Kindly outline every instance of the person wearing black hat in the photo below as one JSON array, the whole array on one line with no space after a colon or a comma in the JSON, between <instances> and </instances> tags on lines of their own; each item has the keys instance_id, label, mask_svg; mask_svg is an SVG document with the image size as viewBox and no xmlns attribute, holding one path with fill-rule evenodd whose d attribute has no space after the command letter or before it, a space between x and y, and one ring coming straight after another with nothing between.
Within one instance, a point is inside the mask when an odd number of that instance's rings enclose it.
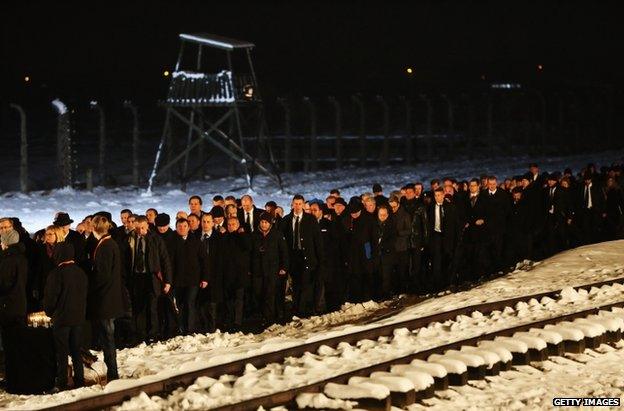
<instances>
[{"instance_id":1,"label":"person wearing black hat","mask_svg":"<svg viewBox=\"0 0 624 411\"><path fill-rule=\"evenodd\" d=\"M265 212L260 215L258 230L252 234L252 262L251 267L255 306L262 315L264 325L272 324L276 318L275 306L276 290L279 278L285 278L288 265L288 252L285 239L281 231L273 228L272 217L269 213Z\"/></svg>"},{"instance_id":2,"label":"person wearing black hat","mask_svg":"<svg viewBox=\"0 0 624 411\"><path fill-rule=\"evenodd\" d=\"M61 390L67 389L67 357L71 354L74 374L73 379L75 389L84 385L84 371L81 350L82 325L86 318L87 294L88 281L85 272L75 264L73 257L73 246L66 242L61 242L54 248L53 259L56 266L50 273L47 279L44 292L43 307L48 316L52 319L57 368L57 376L55 382L56 389Z\"/></svg>"},{"instance_id":3,"label":"person wearing black hat","mask_svg":"<svg viewBox=\"0 0 624 411\"><path fill-rule=\"evenodd\" d=\"M289 264L288 270L293 282L293 299L296 312L301 316L307 316L313 312L314 294L314 286L318 272L323 262L323 253L321 235L319 226L312 214L304 213L303 209L305 201L302 195L297 194L292 198L292 211L281 220L281 229L289 250L288 260ZM282 309L278 307L279 312Z\"/></svg>"},{"instance_id":4,"label":"person wearing black hat","mask_svg":"<svg viewBox=\"0 0 624 411\"><path fill-rule=\"evenodd\" d=\"M347 261L349 280L349 291L350 301L357 302L362 302L368 300L371 296L374 251L376 237L375 232L374 220L363 216L364 212L361 203L357 201L352 201L349 206L349 212L351 219L349 225L349 232L350 236L348 246L347 257Z\"/></svg>"},{"instance_id":5,"label":"person wearing black hat","mask_svg":"<svg viewBox=\"0 0 624 411\"><path fill-rule=\"evenodd\" d=\"M77 232L70 229L71 225L75 220L70 219L68 214L64 212L58 212L55 217L53 224L63 229L65 236L65 241L70 242L74 248L74 258L77 264L86 271L90 269L85 250L86 244L84 237Z\"/></svg>"},{"instance_id":6,"label":"person wearing black hat","mask_svg":"<svg viewBox=\"0 0 624 411\"><path fill-rule=\"evenodd\" d=\"M222 234L226 233L226 228L224 223L225 217L225 213L223 208L219 206L215 206L209 211L213 219L214 225L214 230Z\"/></svg>"},{"instance_id":7,"label":"person wearing black hat","mask_svg":"<svg viewBox=\"0 0 624 411\"><path fill-rule=\"evenodd\" d=\"M374 196L375 201L377 205L378 206L384 204L388 205L388 199L387 197L383 195L383 190L381 185L377 183L374 183L372 189Z\"/></svg>"}]
</instances>

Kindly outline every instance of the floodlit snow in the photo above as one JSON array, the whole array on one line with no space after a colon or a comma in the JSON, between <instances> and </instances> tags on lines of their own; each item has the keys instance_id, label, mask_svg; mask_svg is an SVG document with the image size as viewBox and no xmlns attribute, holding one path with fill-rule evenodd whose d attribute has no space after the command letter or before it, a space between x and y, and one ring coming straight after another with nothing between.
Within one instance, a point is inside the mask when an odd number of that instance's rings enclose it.
<instances>
[{"instance_id":1,"label":"floodlit snow","mask_svg":"<svg viewBox=\"0 0 624 411\"><path fill-rule=\"evenodd\" d=\"M624 394L624 342L619 342L614 347L604 344L594 350L587 349L583 354L566 354L562 357L554 356L543 362L532 362L530 366L516 366L513 370L501 372L498 376L488 377L484 380L471 381L465 386L451 387L447 390L437 392L434 398L423 400L424 404L415 404L407 408L411 411L426 409L443 410L467 409L474 410L497 410L552 409L552 399L558 397L612 397L621 398Z\"/></svg>"},{"instance_id":2,"label":"floodlit snow","mask_svg":"<svg viewBox=\"0 0 624 411\"><path fill-rule=\"evenodd\" d=\"M345 199L370 191L373 183L381 184L386 194L401 187L408 182L420 181L425 182L448 175L461 179L465 179L486 173L502 177L525 173L531 160L539 163L543 171L561 170L570 166L576 173L590 161L601 165L622 161L624 151L613 151L591 155L585 154L576 156L552 157L521 156L488 158L477 160L443 160L432 162L422 162L413 167L404 166L357 168L347 168L338 172L334 170L282 174L284 184L283 191L262 174L255 178L253 189L250 193L245 177L232 177L190 182L186 191L181 191L177 185L166 185L154 187L151 194L145 195L145 188L121 187L109 188L97 187L91 192L79 190L62 190L34 191L28 194L13 192L0 194L0 216L19 216L26 228L32 233L51 224L56 211L67 211L75 221L74 226L86 216L102 210L109 210L116 219L120 210L126 207L141 215L151 206L170 215L188 208L188 196L199 195L203 197L205 204L210 204L214 195L236 195L251 194L258 206L262 207L269 200L275 201L288 212L293 194L300 193L307 199L318 198L324 200L331 189L338 188Z\"/></svg>"},{"instance_id":3,"label":"floodlit snow","mask_svg":"<svg viewBox=\"0 0 624 411\"><path fill-rule=\"evenodd\" d=\"M61 115L65 114L67 111L67 107L59 98L52 100L51 103L55 108L56 109L58 114Z\"/></svg>"}]
</instances>

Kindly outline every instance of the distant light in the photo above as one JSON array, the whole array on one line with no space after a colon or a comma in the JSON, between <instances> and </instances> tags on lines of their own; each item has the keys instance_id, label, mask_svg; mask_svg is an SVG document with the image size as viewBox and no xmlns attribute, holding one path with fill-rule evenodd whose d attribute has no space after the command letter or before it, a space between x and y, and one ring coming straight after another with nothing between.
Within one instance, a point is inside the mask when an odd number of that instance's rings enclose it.
<instances>
[{"instance_id":1,"label":"distant light","mask_svg":"<svg viewBox=\"0 0 624 411\"><path fill-rule=\"evenodd\" d=\"M542 71L543 69L543 65L541 64L540 63L537 67L538 71Z\"/></svg>"},{"instance_id":2,"label":"distant light","mask_svg":"<svg viewBox=\"0 0 624 411\"><path fill-rule=\"evenodd\" d=\"M515 83L493 83L489 86L494 89L519 89L522 87L521 84Z\"/></svg>"},{"instance_id":3,"label":"distant light","mask_svg":"<svg viewBox=\"0 0 624 411\"><path fill-rule=\"evenodd\" d=\"M413 73L413 69L410 67L409 66L406 70L407 74L411 74Z\"/></svg>"},{"instance_id":4,"label":"distant light","mask_svg":"<svg viewBox=\"0 0 624 411\"><path fill-rule=\"evenodd\" d=\"M167 77L171 74L170 73L168 70L165 70L163 73L164 76Z\"/></svg>"},{"instance_id":5,"label":"distant light","mask_svg":"<svg viewBox=\"0 0 624 411\"><path fill-rule=\"evenodd\" d=\"M486 76L484 74L482 75L481 76L481 80L486 80Z\"/></svg>"},{"instance_id":6,"label":"distant light","mask_svg":"<svg viewBox=\"0 0 624 411\"><path fill-rule=\"evenodd\" d=\"M30 78L29 76L25 76L24 79L24 81L28 83L29 81L30 83Z\"/></svg>"}]
</instances>

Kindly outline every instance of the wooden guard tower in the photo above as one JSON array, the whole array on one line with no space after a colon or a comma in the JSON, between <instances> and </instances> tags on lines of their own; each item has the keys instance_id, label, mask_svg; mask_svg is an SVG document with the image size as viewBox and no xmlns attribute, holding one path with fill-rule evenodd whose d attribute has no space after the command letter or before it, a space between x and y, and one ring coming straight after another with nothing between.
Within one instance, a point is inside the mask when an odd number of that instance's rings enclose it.
<instances>
[{"instance_id":1,"label":"wooden guard tower","mask_svg":"<svg viewBox=\"0 0 624 411\"><path fill-rule=\"evenodd\" d=\"M267 175L281 187L281 180L273 158L268 140L265 135L265 125L262 102L251 57L252 43L205 33L179 35L181 42L178 58L165 102L166 116L162 135L149 181L149 191L157 177L167 172L177 175L183 185L207 164L209 160L203 160L189 171L189 158L202 141L207 141L215 148L238 164L247 177L247 183L251 187L255 173L259 172ZM203 71L207 50L223 60L221 71L209 73ZM188 131L185 144L179 149L179 136L173 136L180 125ZM185 67L189 63L183 57L188 49L197 53L191 68ZM251 147L246 149L244 134ZM167 163L160 166L162 156ZM240 63L234 68L234 58ZM216 62L211 61L213 68Z\"/></svg>"}]
</instances>

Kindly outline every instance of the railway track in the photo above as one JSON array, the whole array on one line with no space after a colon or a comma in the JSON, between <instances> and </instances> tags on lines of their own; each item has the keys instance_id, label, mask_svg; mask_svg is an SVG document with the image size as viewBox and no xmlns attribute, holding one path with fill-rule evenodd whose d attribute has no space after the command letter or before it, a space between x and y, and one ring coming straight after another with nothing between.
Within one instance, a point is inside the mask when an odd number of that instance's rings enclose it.
<instances>
[{"instance_id":1,"label":"railway track","mask_svg":"<svg viewBox=\"0 0 624 411\"><path fill-rule=\"evenodd\" d=\"M540 332L557 330L557 328L543 328L548 325L555 325L604 313L615 307L624 307L624 301L545 320L533 322L436 347L372 365L303 386L248 400L215 408L220 411L252 410L261 407L268 409L281 406L291 409L299 409L298 403L302 395L331 392L335 395L333 399L348 401L364 401L363 408L371 410L390 410L391 406L404 407L420 400L432 397L436 390L444 390L450 385L464 385L470 380L482 379L489 375L496 375L502 370L509 370L512 365L525 365L532 361L541 361L552 355L560 355L566 352L580 353L586 348L596 348L601 344L606 342L613 343L619 341L624 324L624 311L619 314L621 325L617 331L605 329L604 333L584 335L582 340L563 340L557 344L548 343L546 339L540 338ZM432 384L426 387L415 387L423 378L418 378L413 387L407 386L401 390L398 383L387 377L401 377L409 379L410 368L417 372L424 372L423 362L445 366L446 377L431 378ZM375 398L372 392L370 397L355 398L344 392L368 381L388 388L389 394L381 398ZM491 353L495 354L506 343L512 360L508 363L499 354L498 361L488 364L484 357ZM480 356L482 361L469 357L465 358L469 364L462 373L457 364L445 364L444 359L455 360L460 359L467 354ZM527 346L524 352L522 346L523 338L530 341L532 335L545 341L543 347ZM497 337L511 337L496 341ZM331 387L330 383L339 385ZM312 399L305 399L309 403Z\"/></svg>"},{"instance_id":2,"label":"railway track","mask_svg":"<svg viewBox=\"0 0 624 411\"><path fill-rule=\"evenodd\" d=\"M118 405L142 393L149 395L166 395L181 387L187 387L193 384L198 377L218 378L223 375L242 376L249 365L258 369L273 363L281 363L288 357L300 357L307 353L317 352L323 346L336 347L340 344L355 344L364 340L377 340L384 337L392 337L396 329L414 330L425 327L431 323L443 323L462 316L468 316L477 311L485 315L534 300L539 300L545 297L556 298L561 290L557 290L492 302L473 305L382 326L324 339L226 363L182 374L160 381L155 381L82 399L69 403L52 406L44 409L55 410L83 410L100 409ZM328 382L347 381L350 377L365 375L375 371L387 371L394 362L385 362L336 376L326 380L291 389L278 393L224 406L218 409L240 410L283 405L292 405L298 394L322 390ZM471 338L401 357L395 361L409 362L413 359L426 358L433 353L442 353L446 350L458 348L491 337L510 335L516 332L533 327L538 327L538 321L526 325L522 325L493 333ZM576 290L587 290L624 283L624 277L573 287ZM570 319L594 313L607 307L602 307L567 315ZM560 321L562 317L540 321L544 324ZM617 302L609 307L622 306L624 302Z\"/></svg>"}]
</instances>

